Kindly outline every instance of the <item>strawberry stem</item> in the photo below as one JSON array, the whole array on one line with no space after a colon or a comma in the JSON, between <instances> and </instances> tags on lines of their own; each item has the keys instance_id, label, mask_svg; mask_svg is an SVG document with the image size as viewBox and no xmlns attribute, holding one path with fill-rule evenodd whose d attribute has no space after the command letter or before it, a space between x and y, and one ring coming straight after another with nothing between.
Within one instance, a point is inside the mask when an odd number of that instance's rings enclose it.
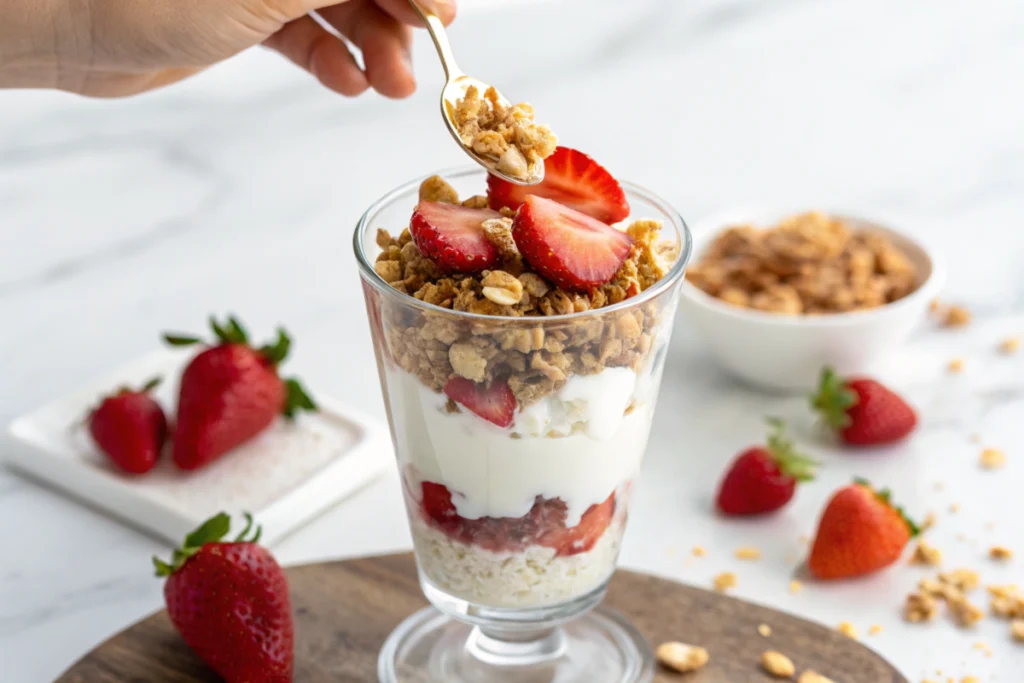
<instances>
[{"instance_id":1,"label":"strawberry stem","mask_svg":"<svg viewBox=\"0 0 1024 683\"><path fill-rule=\"evenodd\" d=\"M276 366L285 360L289 352L291 344L291 338L282 327L278 327L277 332L278 336L276 342L272 345L264 345L259 350L270 362Z\"/></svg>"},{"instance_id":2,"label":"strawberry stem","mask_svg":"<svg viewBox=\"0 0 1024 683\"><path fill-rule=\"evenodd\" d=\"M870 482L866 479L858 477L854 479L855 484L866 488L873 493L877 499L885 505L898 513L901 518L906 524L910 532L912 538L921 534L921 528L908 516L903 507L895 505L892 500L892 495L891 490L887 488L880 491L874 490Z\"/></svg>"},{"instance_id":3,"label":"strawberry stem","mask_svg":"<svg viewBox=\"0 0 1024 683\"><path fill-rule=\"evenodd\" d=\"M825 424L834 429L841 429L849 426L851 420L847 413L848 409L855 405L858 399L857 394L846 386L845 380L835 373L833 369L825 366L822 370L817 393L810 395L811 408L820 414Z\"/></svg>"},{"instance_id":4,"label":"strawberry stem","mask_svg":"<svg viewBox=\"0 0 1024 683\"><path fill-rule=\"evenodd\" d=\"M284 381L287 393L285 403L282 409L282 413L287 419L291 420L295 418L298 413L303 410L314 412L318 411L319 407L309 395L297 378L290 378Z\"/></svg>"},{"instance_id":5,"label":"strawberry stem","mask_svg":"<svg viewBox=\"0 0 1024 683\"><path fill-rule=\"evenodd\" d=\"M809 481L814 478L815 470L819 463L797 451L792 440L785 434L785 424L781 419L774 417L769 417L765 420L772 429L769 433L767 440L768 451L782 473L799 481Z\"/></svg>"},{"instance_id":6,"label":"strawberry stem","mask_svg":"<svg viewBox=\"0 0 1024 683\"><path fill-rule=\"evenodd\" d=\"M191 336L168 334L164 334L163 338L166 343L172 346L188 346L198 344L202 342L200 338Z\"/></svg>"},{"instance_id":7,"label":"strawberry stem","mask_svg":"<svg viewBox=\"0 0 1024 683\"><path fill-rule=\"evenodd\" d=\"M155 376L146 382L141 388L140 393L147 393L153 390L161 384L163 378L159 376Z\"/></svg>"},{"instance_id":8,"label":"strawberry stem","mask_svg":"<svg viewBox=\"0 0 1024 683\"><path fill-rule=\"evenodd\" d=\"M207 520L202 525L186 536L183 546L173 551L171 564L167 563L154 556L153 563L158 577L168 576L179 569L206 544L220 541L226 536L230 529L230 517L227 513L221 512ZM251 526L251 516L246 512L246 517L249 523L246 529L246 534Z\"/></svg>"}]
</instances>

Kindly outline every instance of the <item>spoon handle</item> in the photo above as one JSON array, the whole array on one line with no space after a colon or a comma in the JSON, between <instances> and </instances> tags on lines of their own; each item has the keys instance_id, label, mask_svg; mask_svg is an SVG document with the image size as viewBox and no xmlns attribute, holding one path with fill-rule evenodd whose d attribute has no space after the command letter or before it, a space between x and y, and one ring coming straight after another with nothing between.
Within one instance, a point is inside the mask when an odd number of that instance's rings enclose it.
<instances>
[{"instance_id":1,"label":"spoon handle","mask_svg":"<svg viewBox=\"0 0 1024 683\"><path fill-rule=\"evenodd\" d=\"M438 17L425 9L415 0L409 0L410 4L423 20L431 36L445 71L447 80L451 81L459 76L463 75L454 58L444 25Z\"/></svg>"}]
</instances>

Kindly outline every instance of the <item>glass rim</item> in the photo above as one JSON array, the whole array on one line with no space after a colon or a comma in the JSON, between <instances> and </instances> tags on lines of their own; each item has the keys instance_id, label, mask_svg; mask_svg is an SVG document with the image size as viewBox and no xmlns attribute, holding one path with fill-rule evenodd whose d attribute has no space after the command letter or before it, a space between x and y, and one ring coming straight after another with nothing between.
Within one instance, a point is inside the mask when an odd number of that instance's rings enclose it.
<instances>
[{"instance_id":1,"label":"glass rim","mask_svg":"<svg viewBox=\"0 0 1024 683\"><path fill-rule=\"evenodd\" d=\"M537 316L492 315L460 311L426 302L396 290L377 273L363 248L361 237L370 226L371 217L400 196L419 186L428 178L437 175L446 178L462 178L477 174L486 174L485 170L477 166L459 166L424 175L396 187L372 203L362 215L357 223L353 237L353 245L362 278L379 292L405 301L411 305L425 310L473 321L510 322L537 324ZM612 305L590 310L542 317L545 324L596 317L635 307L654 299L681 279L692 254L693 242L691 233L684 219L672 205L658 195L638 185L624 181L618 181L628 195L634 195L659 208L672 224L679 238L680 249L678 256L667 273L653 285L639 294ZM633 220L643 220L639 217Z\"/></svg>"}]
</instances>

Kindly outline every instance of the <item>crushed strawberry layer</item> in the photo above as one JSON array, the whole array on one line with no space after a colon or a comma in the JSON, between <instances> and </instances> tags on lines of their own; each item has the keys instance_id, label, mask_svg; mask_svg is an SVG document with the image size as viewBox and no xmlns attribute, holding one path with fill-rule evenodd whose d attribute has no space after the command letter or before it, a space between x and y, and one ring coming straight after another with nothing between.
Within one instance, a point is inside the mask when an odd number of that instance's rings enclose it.
<instances>
[{"instance_id":1,"label":"crushed strawberry layer","mask_svg":"<svg viewBox=\"0 0 1024 683\"><path fill-rule=\"evenodd\" d=\"M567 506L560 498L548 499L538 496L530 511L520 518L488 517L471 520L459 516L452 500L452 494L445 485L423 481L421 509L425 521L455 540L493 552L519 552L530 546L538 545L554 549L558 556L571 556L591 550L611 523L616 509L616 497L613 492L603 503L593 505L584 513L579 524L566 528Z\"/></svg>"}]
</instances>

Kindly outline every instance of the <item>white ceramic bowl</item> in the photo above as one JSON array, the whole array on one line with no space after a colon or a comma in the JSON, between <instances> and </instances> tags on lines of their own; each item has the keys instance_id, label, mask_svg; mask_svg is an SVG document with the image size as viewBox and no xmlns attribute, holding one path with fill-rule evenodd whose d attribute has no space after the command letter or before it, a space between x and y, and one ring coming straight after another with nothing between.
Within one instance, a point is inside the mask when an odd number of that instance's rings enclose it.
<instances>
[{"instance_id":1,"label":"white ceramic bowl","mask_svg":"<svg viewBox=\"0 0 1024 683\"><path fill-rule=\"evenodd\" d=\"M734 306L712 297L687 281L682 286L681 307L688 324L725 369L746 382L765 389L788 392L813 390L823 365L830 365L843 375L871 372L888 354L904 343L912 331L927 315L930 301L937 295L945 276L944 268L935 252L923 244L882 224L840 212L832 212L855 227L874 230L886 235L905 252L919 273L918 289L902 299L875 309L845 313L808 316L781 315ZM693 263L698 262L704 250L722 230L733 225L751 224L759 228L769 227L800 210L774 211L735 210L710 217L693 225L695 247Z\"/></svg>"}]
</instances>

